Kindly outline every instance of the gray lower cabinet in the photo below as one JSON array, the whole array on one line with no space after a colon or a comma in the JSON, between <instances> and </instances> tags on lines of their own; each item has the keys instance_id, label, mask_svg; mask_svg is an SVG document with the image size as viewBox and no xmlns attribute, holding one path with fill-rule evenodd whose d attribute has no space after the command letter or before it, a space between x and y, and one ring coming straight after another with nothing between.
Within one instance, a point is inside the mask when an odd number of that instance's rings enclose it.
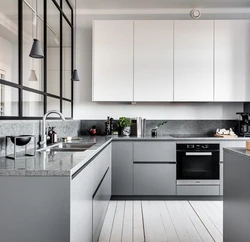
<instances>
[{"instance_id":1,"label":"gray lower cabinet","mask_svg":"<svg viewBox=\"0 0 250 242\"><path fill-rule=\"evenodd\" d=\"M71 207L70 205L71 212L70 235L70 241L73 242L92 241L92 206L93 184L93 164L92 162L87 166L72 179L71 186Z\"/></svg>"},{"instance_id":2,"label":"gray lower cabinet","mask_svg":"<svg viewBox=\"0 0 250 242\"><path fill-rule=\"evenodd\" d=\"M135 163L134 166L134 195L176 195L176 164L154 163L155 164L147 163Z\"/></svg>"},{"instance_id":3,"label":"gray lower cabinet","mask_svg":"<svg viewBox=\"0 0 250 242\"><path fill-rule=\"evenodd\" d=\"M111 172L110 168L108 168L95 193L93 196L93 242L97 242L98 240L106 214L111 195Z\"/></svg>"},{"instance_id":4,"label":"gray lower cabinet","mask_svg":"<svg viewBox=\"0 0 250 242\"><path fill-rule=\"evenodd\" d=\"M111 145L107 145L88 165L82 167L75 173L71 176L52 176L32 177L18 176L14 177L10 176L0 176L0 189L1 193L0 206L0 212L1 216L0 223L0 241L3 242L66 242L88 242L97 241L107 209L111 194ZM99 184L94 186L94 181ZM96 174L95 167L98 171ZM92 230L94 225L95 231Z\"/></svg>"},{"instance_id":5,"label":"gray lower cabinet","mask_svg":"<svg viewBox=\"0 0 250 242\"><path fill-rule=\"evenodd\" d=\"M116 141L112 142L112 195L133 195L133 142L129 141Z\"/></svg>"}]
</instances>

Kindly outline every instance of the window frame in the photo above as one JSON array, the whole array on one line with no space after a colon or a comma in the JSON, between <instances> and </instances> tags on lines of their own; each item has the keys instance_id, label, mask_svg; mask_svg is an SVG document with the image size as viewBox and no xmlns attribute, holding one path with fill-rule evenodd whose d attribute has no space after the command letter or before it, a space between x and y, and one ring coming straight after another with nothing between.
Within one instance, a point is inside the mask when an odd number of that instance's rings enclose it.
<instances>
[{"instance_id":1,"label":"window frame","mask_svg":"<svg viewBox=\"0 0 250 242\"><path fill-rule=\"evenodd\" d=\"M74 13L73 8L71 4L68 0L60 0L60 6L56 0L43 0L44 6L44 20L43 18L44 24L43 23L44 32L43 41L44 45L43 47L45 56L44 61L43 71L44 79L43 91L31 88L23 85L23 3L30 7L25 0L18 0L18 84L10 81L0 79L0 84L11 87L17 88L19 96L18 101L18 116L0 116L0 120L39 120L43 117L23 116L23 92L26 91L43 95L44 99L43 107L44 107L43 113L45 114L48 110L47 109L47 97L55 98L60 100L60 112L63 112L63 101L71 102L71 117L66 117L66 119L73 119L73 110L74 102L73 104L74 96L73 85L73 81L71 81L71 99L65 98L63 96L63 79L62 81L63 73L63 62L62 58L63 50L63 18L68 23L71 28L71 67L72 75L74 66L73 67L74 51ZM60 78L60 94L59 96L51 94L47 92L47 1L52 1L58 10L60 14ZM71 10L71 19L70 21L63 11L63 4L67 4Z\"/></svg>"}]
</instances>

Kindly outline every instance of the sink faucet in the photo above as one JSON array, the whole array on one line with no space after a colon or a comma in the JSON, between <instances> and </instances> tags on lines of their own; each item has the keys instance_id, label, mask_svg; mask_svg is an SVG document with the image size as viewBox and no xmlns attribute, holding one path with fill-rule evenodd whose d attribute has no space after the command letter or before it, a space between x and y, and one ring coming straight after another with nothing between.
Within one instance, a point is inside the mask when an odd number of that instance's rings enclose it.
<instances>
[{"instance_id":1,"label":"sink faucet","mask_svg":"<svg viewBox=\"0 0 250 242\"><path fill-rule=\"evenodd\" d=\"M43 117L42 121L42 125L41 130L42 128L41 135L41 139L40 144L44 149L47 145L47 141L46 126L46 121L47 117L51 114L58 114L60 116L61 120L65 121L65 119L64 115L60 112L56 110L50 110L52 111L48 111Z\"/></svg>"}]
</instances>

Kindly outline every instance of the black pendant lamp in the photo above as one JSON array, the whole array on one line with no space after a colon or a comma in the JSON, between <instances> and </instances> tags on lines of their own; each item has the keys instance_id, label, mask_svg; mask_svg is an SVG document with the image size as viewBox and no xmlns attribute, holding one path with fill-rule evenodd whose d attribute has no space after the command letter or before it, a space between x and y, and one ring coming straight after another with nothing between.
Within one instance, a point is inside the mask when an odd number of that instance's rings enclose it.
<instances>
[{"instance_id":1,"label":"black pendant lamp","mask_svg":"<svg viewBox=\"0 0 250 242\"><path fill-rule=\"evenodd\" d=\"M34 38L32 48L31 47L30 55L29 55L31 58L42 59L44 58L44 54L42 48L41 42L37 39L38 27L38 4L37 0L36 1L36 38Z\"/></svg>"},{"instance_id":2,"label":"black pendant lamp","mask_svg":"<svg viewBox=\"0 0 250 242\"><path fill-rule=\"evenodd\" d=\"M79 77L78 72L76 68L76 1L78 0L75 0L75 21L74 36L74 65L75 69L74 69L71 80L74 81L79 81Z\"/></svg>"}]
</instances>

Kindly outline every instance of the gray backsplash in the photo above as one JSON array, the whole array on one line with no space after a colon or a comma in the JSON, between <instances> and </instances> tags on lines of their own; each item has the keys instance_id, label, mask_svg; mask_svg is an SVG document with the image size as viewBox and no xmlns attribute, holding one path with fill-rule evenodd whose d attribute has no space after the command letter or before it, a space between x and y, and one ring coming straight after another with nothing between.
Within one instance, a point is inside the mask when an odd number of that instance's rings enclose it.
<instances>
[{"instance_id":1,"label":"gray backsplash","mask_svg":"<svg viewBox=\"0 0 250 242\"><path fill-rule=\"evenodd\" d=\"M158 135L181 134L201 134L211 136L214 134L217 128L224 128L228 129L236 125L236 121L232 120L169 120L168 123L162 126L158 130ZM81 125L80 132L84 135L89 134L88 131L94 124L98 127L97 131L99 135L105 135L105 120L81 120ZM146 120L146 135L151 135L151 129L155 128L159 123L166 120Z\"/></svg>"},{"instance_id":2,"label":"gray backsplash","mask_svg":"<svg viewBox=\"0 0 250 242\"><path fill-rule=\"evenodd\" d=\"M204 134L210 136L212 136L217 128L227 128L233 127L236 123L236 121L228 120L170 120L166 125L162 126L158 129L158 135L181 134ZM68 120L64 122L52 120L47 120L47 127L56 127L55 129L57 133L59 138L65 136L69 136L88 135L91 127L95 125L98 127L98 135L105 135L105 120ZM37 120L32 120L28 121L20 120L15 121L13 120L7 120L5 121L0 121L0 156L5 156L5 137L11 135L36 135L37 140L39 136L40 124L41 121ZM146 135L151 135L151 129L158 125L158 124L165 120L147 120L146 125ZM12 153L14 147L9 145L8 153Z\"/></svg>"},{"instance_id":3,"label":"gray backsplash","mask_svg":"<svg viewBox=\"0 0 250 242\"><path fill-rule=\"evenodd\" d=\"M36 135L38 141L39 136L40 126L41 121L37 120L31 120L27 121L21 120L13 121L15 120L7 120L5 121L0 121L0 156L5 156L5 138L6 136L15 135L15 136L20 135ZM55 129L57 133L59 138L65 136L76 136L79 134L80 122L79 120L67 120L63 122L59 120L47 120L47 127L55 127ZM9 143L8 148L8 153L12 153L13 149L12 143Z\"/></svg>"}]
</instances>

